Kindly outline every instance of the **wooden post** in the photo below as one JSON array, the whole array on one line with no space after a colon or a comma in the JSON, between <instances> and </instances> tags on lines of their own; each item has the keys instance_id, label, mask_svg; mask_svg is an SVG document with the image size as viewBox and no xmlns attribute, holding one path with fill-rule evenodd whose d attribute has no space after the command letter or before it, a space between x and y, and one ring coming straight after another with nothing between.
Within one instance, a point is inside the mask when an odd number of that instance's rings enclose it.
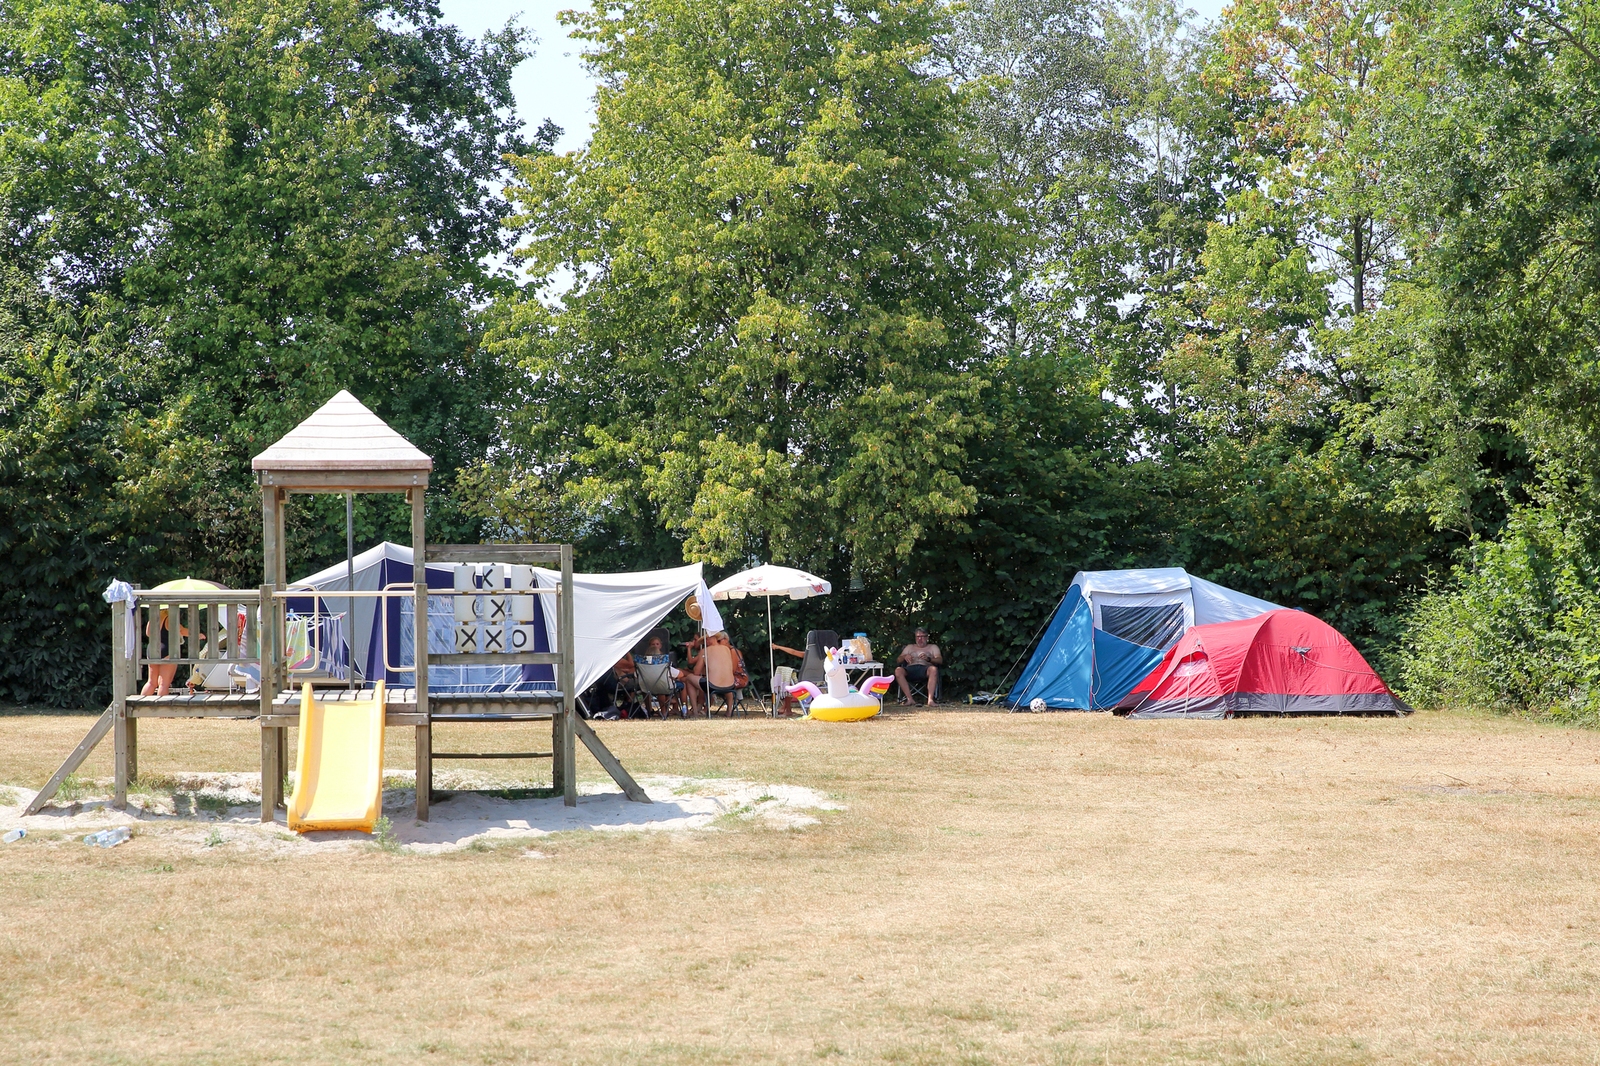
<instances>
[{"instance_id":1,"label":"wooden post","mask_svg":"<svg viewBox=\"0 0 1600 1066\"><path fill-rule=\"evenodd\" d=\"M114 807L126 809L128 784L137 776L137 747L136 734L137 720L127 717L127 698L131 691L126 630L126 614L129 604L119 602L112 605L112 661L111 665L115 766Z\"/></svg>"},{"instance_id":2,"label":"wooden post","mask_svg":"<svg viewBox=\"0 0 1600 1066\"><path fill-rule=\"evenodd\" d=\"M26 816L38 813L55 794L67 776L76 770L112 728L116 718L116 704L110 704L94 724L90 731L25 808L22 813Z\"/></svg>"},{"instance_id":3,"label":"wooden post","mask_svg":"<svg viewBox=\"0 0 1600 1066\"><path fill-rule=\"evenodd\" d=\"M594 757L622 789L628 800L647 804L653 802L622 765L603 743L588 722L576 716L571 720L576 733Z\"/></svg>"},{"instance_id":4,"label":"wooden post","mask_svg":"<svg viewBox=\"0 0 1600 1066\"><path fill-rule=\"evenodd\" d=\"M570 543L561 544L561 586L559 602L559 647L561 658L558 681L562 694L562 710L555 720L553 747L554 785L562 790L565 806L577 806L575 756L575 659L573 565L573 551Z\"/></svg>"},{"instance_id":5,"label":"wooden post","mask_svg":"<svg viewBox=\"0 0 1600 1066\"><path fill-rule=\"evenodd\" d=\"M277 604L271 593L278 587L287 587L287 548L285 532L286 490L273 485L262 485L263 529L263 581L261 607L262 614L261 715L272 714L275 698L287 685L278 650ZM273 821L275 809L283 804L282 782L286 767L287 730L282 727L262 724L262 798L261 821Z\"/></svg>"},{"instance_id":6,"label":"wooden post","mask_svg":"<svg viewBox=\"0 0 1600 1066\"><path fill-rule=\"evenodd\" d=\"M277 645L276 602L273 596L274 585L268 582L260 587L260 612L258 630L260 665L259 712L262 717L261 738L261 797L260 820L267 823L274 820L274 813L282 798L282 781L284 769L278 757L279 749L276 727L266 724L267 716L273 713L275 697L280 689L277 678L278 662Z\"/></svg>"},{"instance_id":7,"label":"wooden post","mask_svg":"<svg viewBox=\"0 0 1600 1066\"><path fill-rule=\"evenodd\" d=\"M274 808L286 808L284 789L284 779L290 767L290 760L287 741L289 727L280 725L274 728L276 743L276 760L278 768L278 774L274 781Z\"/></svg>"},{"instance_id":8,"label":"wooden post","mask_svg":"<svg viewBox=\"0 0 1600 1066\"><path fill-rule=\"evenodd\" d=\"M266 823L274 821L281 791L283 768L279 760L279 750L277 740L278 728L264 724L261 729L261 794L260 821Z\"/></svg>"},{"instance_id":9,"label":"wooden post","mask_svg":"<svg viewBox=\"0 0 1600 1066\"><path fill-rule=\"evenodd\" d=\"M280 553L280 531L282 527L279 517L278 488L267 485L262 487L263 539L263 582L273 586L278 580L278 557ZM265 687L265 673L263 673L263 687ZM263 614L263 626L267 617ZM266 607L266 600L261 606Z\"/></svg>"},{"instance_id":10,"label":"wooden post","mask_svg":"<svg viewBox=\"0 0 1600 1066\"><path fill-rule=\"evenodd\" d=\"M286 513L289 492L285 489L275 489L277 502L275 513L276 526L275 539L277 546L275 574L269 578L280 588L288 588L287 567Z\"/></svg>"},{"instance_id":11,"label":"wooden post","mask_svg":"<svg viewBox=\"0 0 1600 1066\"><path fill-rule=\"evenodd\" d=\"M412 508L412 531L414 562L414 657L416 710L421 720L416 729L416 819L424 822L428 820L431 797L431 721L428 694L428 643L429 635L428 590L426 576L426 538L425 489L416 486L407 492Z\"/></svg>"}]
</instances>

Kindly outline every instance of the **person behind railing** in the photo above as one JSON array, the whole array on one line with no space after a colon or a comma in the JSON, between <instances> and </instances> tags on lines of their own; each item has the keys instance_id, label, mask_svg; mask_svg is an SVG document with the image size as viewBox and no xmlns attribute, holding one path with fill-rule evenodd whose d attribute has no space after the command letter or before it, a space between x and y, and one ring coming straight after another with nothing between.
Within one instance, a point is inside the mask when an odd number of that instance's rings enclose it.
<instances>
[{"instance_id":1,"label":"person behind railing","mask_svg":"<svg viewBox=\"0 0 1600 1066\"><path fill-rule=\"evenodd\" d=\"M178 665L149 663L148 668L148 677L140 692L142 696L154 695L163 697L167 695L177 673ZM147 638L152 636L152 627L158 627L159 637L160 657L165 658L169 655L169 610L164 607L159 610L159 621L153 616L147 623L145 634ZM188 637L188 630L180 624L178 628L181 636Z\"/></svg>"}]
</instances>

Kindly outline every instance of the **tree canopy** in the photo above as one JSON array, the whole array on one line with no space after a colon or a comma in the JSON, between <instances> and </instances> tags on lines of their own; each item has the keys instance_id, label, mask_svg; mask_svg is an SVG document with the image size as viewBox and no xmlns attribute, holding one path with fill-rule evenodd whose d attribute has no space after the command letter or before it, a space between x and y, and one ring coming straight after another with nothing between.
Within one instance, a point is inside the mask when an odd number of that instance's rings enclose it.
<instances>
[{"instance_id":1,"label":"tree canopy","mask_svg":"<svg viewBox=\"0 0 1600 1066\"><path fill-rule=\"evenodd\" d=\"M1078 568L1172 564L1334 622L1414 697L1600 717L1600 661L1589 655L1600 588L1594 334L1597 11L1494 0L1237 0L1204 26L1167 0L893 0L875 3L603 0L566 16L599 83L594 126L583 148L553 155L555 130L512 100L509 75L533 45L515 26L470 40L428 3L0 1L0 561L0 699L85 700L103 683L101 585L112 576L156 580L188 570L248 583L260 542L247 458L340 388L350 388L436 459L430 520L443 536L572 540L594 570L706 562L714 574L764 560L830 575L837 595L779 609L779 628L865 628L890 641L924 623L950 651L955 690L999 686ZM336 558L333 524L313 508L293 533L297 565ZM404 527L404 515L364 501L358 533L365 544Z\"/></svg>"},{"instance_id":2,"label":"tree canopy","mask_svg":"<svg viewBox=\"0 0 1600 1066\"><path fill-rule=\"evenodd\" d=\"M505 176L504 154L537 151L554 133L523 136L508 80L528 44L515 28L473 42L442 21L435 5L246 0L177 4L21 1L0 6L0 555L8 575L0 590L0 698L86 699L84 685L103 680L104 607L96 594L112 575L142 581L190 571L248 585L259 580L260 519L247 461L341 387L350 387L437 458L445 479L491 446L507 378L481 350L471 310L506 284L486 263L508 247L507 205L489 186ZM317 559L343 541L314 519L296 527L296 563ZM363 500L363 536L405 527L404 517ZM475 534L475 521L444 508L437 520Z\"/></svg>"}]
</instances>

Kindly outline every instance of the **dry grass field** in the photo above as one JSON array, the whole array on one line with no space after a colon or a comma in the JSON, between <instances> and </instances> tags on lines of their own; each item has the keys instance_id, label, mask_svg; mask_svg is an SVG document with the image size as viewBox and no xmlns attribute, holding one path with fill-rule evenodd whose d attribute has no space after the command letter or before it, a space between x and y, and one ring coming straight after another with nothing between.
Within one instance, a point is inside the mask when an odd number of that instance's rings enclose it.
<instances>
[{"instance_id":1,"label":"dry grass field","mask_svg":"<svg viewBox=\"0 0 1600 1066\"><path fill-rule=\"evenodd\" d=\"M567 833L522 843L434 856L379 851L270 855L147 833L110 852L37 833L0 849L0 1061L38 1063L967 1063L1593 1063L1600 1059L1600 734L1466 715L1420 714L1409 719L1131 723L1101 715L916 712L847 727L759 720L598 724L606 740L633 770L811 786L846 805L801 831L742 824L686 833ZM143 725L143 770L254 770L259 734L249 725L174 722ZM89 724L85 717L0 716L0 783L37 787ZM104 751L84 773L110 775ZM405 737L390 744L403 768ZM586 779L600 771L580 752Z\"/></svg>"}]
</instances>

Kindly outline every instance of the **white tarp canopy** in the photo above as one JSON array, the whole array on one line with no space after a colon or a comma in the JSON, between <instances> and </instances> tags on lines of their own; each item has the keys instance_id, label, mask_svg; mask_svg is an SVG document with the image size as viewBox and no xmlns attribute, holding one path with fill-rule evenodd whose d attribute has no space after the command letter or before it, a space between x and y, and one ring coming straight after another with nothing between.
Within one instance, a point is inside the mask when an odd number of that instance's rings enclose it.
<instances>
[{"instance_id":1,"label":"white tarp canopy","mask_svg":"<svg viewBox=\"0 0 1600 1066\"><path fill-rule=\"evenodd\" d=\"M703 579L701 563L672 569L618 574L573 574L577 692L583 692L661 623L671 610L690 596L695 596L702 612L702 624L709 633L723 629L722 618ZM540 588L559 587L560 571L538 568L534 571Z\"/></svg>"}]
</instances>

